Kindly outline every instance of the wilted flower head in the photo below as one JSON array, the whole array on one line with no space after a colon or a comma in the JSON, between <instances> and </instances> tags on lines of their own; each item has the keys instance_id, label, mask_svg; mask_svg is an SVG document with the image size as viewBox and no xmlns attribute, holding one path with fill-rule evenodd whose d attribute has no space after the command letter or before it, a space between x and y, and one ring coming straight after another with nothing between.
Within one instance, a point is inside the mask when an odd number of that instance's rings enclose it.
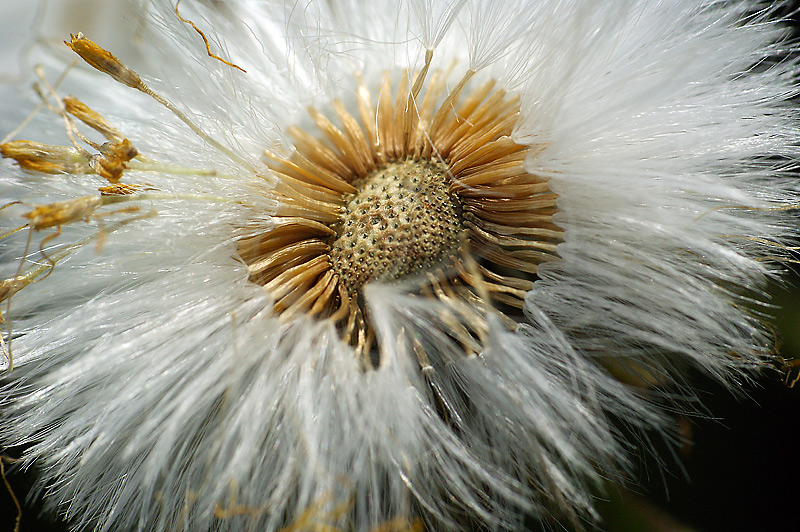
<instances>
[{"instance_id":1,"label":"wilted flower head","mask_svg":"<svg viewBox=\"0 0 800 532\"><path fill-rule=\"evenodd\" d=\"M22 463L38 465L45 499L87 530L399 530L427 522L433 530L462 529L469 520L512 530L526 512L594 520L591 490L602 479L622 476L628 463L619 427L667 430L656 389L690 398L683 376L692 366L730 383L771 360L774 342L763 322L764 285L796 232L786 214L796 200L797 184L785 175L796 154L794 59L786 59L784 28L770 20L775 10L755 2L411 1L256 3L154 2L137 68L79 32L65 42L85 63L73 69L54 52L36 75L43 109L26 128L3 140L1 299L7 375L0 443L27 446Z\"/></svg>"}]
</instances>

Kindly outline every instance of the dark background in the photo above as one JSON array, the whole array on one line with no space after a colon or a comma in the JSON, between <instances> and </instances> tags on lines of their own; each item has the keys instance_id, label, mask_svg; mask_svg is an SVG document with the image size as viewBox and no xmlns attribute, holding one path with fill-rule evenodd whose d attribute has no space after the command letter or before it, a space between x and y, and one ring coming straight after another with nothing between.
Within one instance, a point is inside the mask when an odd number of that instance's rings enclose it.
<instances>
[{"instance_id":1,"label":"dark background","mask_svg":"<svg viewBox=\"0 0 800 532\"><path fill-rule=\"evenodd\" d=\"M784 375L778 370L766 372L745 388L745 397L735 397L715 383L695 376L694 383L709 415L705 417L680 418L679 424L687 443L677 450L674 458L668 453L661 453L662 464L644 451L638 460L639 484L634 491L617 486L609 486L599 497L599 507L604 519L601 529L611 532L728 532L764 530L775 532L800 530L800 448L797 437L800 431L800 382L794 389L787 386ZM775 324L782 339L780 351L784 358L800 360L800 278L798 266L788 268L789 290L773 287L773 300L780 308L776 313ZM34 470L5 475L23 506L22 532L62 532L68 527L43 514L38 501L24 502L37 476ZM16 509L7 490L0 483L0 532L13 530ZM800 34L794 1L784 12L796 35ZM19 455L19 449L4 450L10 456ZM540 529L539 525L531 523L530 530ZM557 531L561 525L551 524Z\"/></svg>"}]
</instances>

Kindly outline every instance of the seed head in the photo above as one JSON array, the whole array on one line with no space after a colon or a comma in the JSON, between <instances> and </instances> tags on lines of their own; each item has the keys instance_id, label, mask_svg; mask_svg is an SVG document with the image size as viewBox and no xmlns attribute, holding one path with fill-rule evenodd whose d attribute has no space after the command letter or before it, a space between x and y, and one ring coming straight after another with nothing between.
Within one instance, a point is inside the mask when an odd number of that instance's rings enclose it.
<instances>
[{"instance_id":1,"label":"seed head","mask_svg":"<svg viewBox=\"0 0 800 532\"><path fill-rule=\"evenodd\" d=\"M303 2L302 8L253 2L152 2L156 24L143 28L141 75L80 33L66 44L86 62L53 74L48 66L35 69L41 111L0 140L2 159L0 257L5 383L0 389L0 445L26 447L20 466L37 466L48 504L85 530L345 531L432 530L519 530L529 515L566 517L577 528L598 518L591 502L607 479L628 478L628 448L616 423L669 435L671 414L694 397L684 370L693 367L732 385L774 359L774 341L763 321L764 287L781 266L774 259L799 232L787 212L797 206L798 188L786 170L800 143L795 105L797 58L772 10L756 2L525 0ZM17 138L49 139L62 131L65 147ZM119 96L129 86L149 98ZM60 97L60 81L78 96Z\"/></svg>"}]
</instances>

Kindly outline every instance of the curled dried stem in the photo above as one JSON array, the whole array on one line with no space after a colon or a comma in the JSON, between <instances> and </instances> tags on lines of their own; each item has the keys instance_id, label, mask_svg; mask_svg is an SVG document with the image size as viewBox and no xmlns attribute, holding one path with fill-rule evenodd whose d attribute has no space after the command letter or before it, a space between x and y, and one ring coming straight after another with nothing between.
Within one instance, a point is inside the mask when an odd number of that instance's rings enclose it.
<instances>
[{"instance_id":1,"label":"curled dried stem","mask_svg":"<svg viewBox=\"0 0 800 532\"><path fill-rule=\"evenodd\" d=\"M243 68L214 54L211 51L209 42L205 34L190 20L184 18L179 11L179 6L182 0L178 0L175 6L175 12L177 17L183 22L192 26L193 29L200 35L204 42L208 56L221 62L229 66L237 69L244 73L247 72Z\"/></svg>"}]
</instances>

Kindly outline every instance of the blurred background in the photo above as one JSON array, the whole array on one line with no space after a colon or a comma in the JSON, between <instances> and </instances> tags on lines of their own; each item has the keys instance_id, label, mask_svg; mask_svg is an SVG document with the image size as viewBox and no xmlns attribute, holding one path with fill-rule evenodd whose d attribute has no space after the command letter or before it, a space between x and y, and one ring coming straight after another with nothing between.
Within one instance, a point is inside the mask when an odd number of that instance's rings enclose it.
<instances>
[{"instance_id":1,"label":"blurred background","mask_svg":"<svg viewBox=\"0 0 800 532\"><path fill-rule=\"evenodd\" d=\"M735 397L715 383L695 375L694 382L708 415L678 418L677 423L686 443L677 449L662 448L659 462L643 449L636 459L639 485L633 490L611 485L602 493L597 494L603 520L602 529L609 532L727 532L765 530L776 532L800 530L800 471L798 465L800 410L800 382L793 388L788 384L800 375L800 368L787 375L778 370L768 371L744 387L742 397ZM0 83L12 83L28 78L25 44L35 35L47 36L55 42L81 30L122 57L137 53L132 43L142 16L126 2L114 0L53 0L41 3L12 0L0 0ZM775 310L775 325L781 339L780 352L787 360L800 360L800 266L787 265L788 291L774 286L771 291ZM22 532L67 531L69 526L43 513L37 500L25 502L35 481L36 470L7 474L9 486L23 505ZM0 484L0 532L13 531L16 508L8 490ZM800 37L796 7L800 1L786 5L783 15ZM126 20L124 27L108 24L107 20ZM540 530L542 525L531 521L528 530ZM12 449L5 452L13 457L20 450ZM549 523L552 528L559 529L561 524Z\"/></svg>"}]
</instances>

